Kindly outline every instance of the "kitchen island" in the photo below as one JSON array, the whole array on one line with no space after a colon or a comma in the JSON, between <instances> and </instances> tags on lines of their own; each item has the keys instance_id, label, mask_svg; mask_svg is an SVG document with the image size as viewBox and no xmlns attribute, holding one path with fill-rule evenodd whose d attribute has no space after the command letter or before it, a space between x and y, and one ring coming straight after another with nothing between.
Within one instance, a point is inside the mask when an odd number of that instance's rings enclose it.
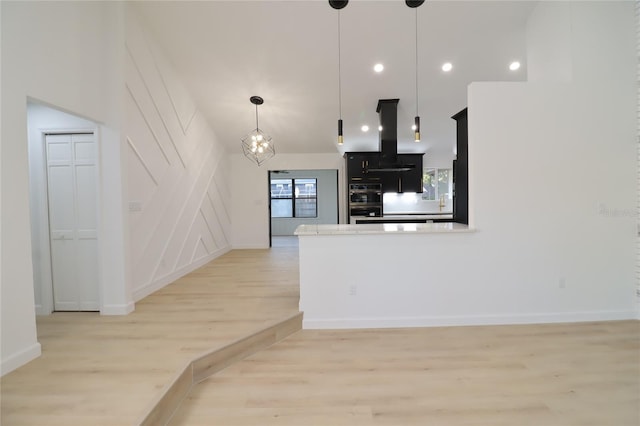
<instances>
[{"instance_id":1,"label":"kitchen island","mask_svg":"<svg viewBox=\"0 0 640 426\"><path fill-rule=\"evenodd\" d=\"M300 279L300 310L304 312L303 328L369 328L444 325L466 323L462 318L455 319L456 315L462 315L465 304L458 303L459 289L447 284L460 268L456 263L457 255L469 249L469 241L474 238L476 232L467 225L449 222L445 223L377 223L354 225L300 225L295 232L299 239Z\"/></svg>"}]
</instances>

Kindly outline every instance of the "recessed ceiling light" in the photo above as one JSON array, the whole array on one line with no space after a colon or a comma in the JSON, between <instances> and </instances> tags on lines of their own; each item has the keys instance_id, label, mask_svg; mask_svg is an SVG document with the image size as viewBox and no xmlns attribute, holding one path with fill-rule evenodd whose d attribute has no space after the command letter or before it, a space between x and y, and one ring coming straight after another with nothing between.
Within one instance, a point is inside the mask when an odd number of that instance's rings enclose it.
<instances>
[{"instance_id":1,"label":"recessed ceiling light","mask_svg":"<svg viewBox=\"0 0 640 426\"><path fill-rule=\"evenodd\" d=\"M379 131L382 131L383 129L382 125L379 125L378 128Z\"/></svg>"},{"instance_id":2,"label":"recessed ceiling light","mask_svg":"<svg viewBox=\"0 0 640 426\"><path fill-rule=\"evenodd\" d=\"M444 72L448 72L452 70L453 67L451 63L449 62L447 62L442 65L442 69Z\"/></svg>"},{"instance_id":3,"label":"recessed ceiling light","mask_svg":"<svg viewBox=\"0 0 640 426\"><path fill-rule=\"evenodd\" d=\"M374 66L374 71L378 73L382 72L384 69L384 68L383 64L379 63L375 65Z\"/></svg>"},{"instance_id":4,"label":"recessed ceiling light","mask_svg":"<svg viewBox=\"0 0 640 426\"><path fill-rule=\"evenodd\" d=\"M515 71L519 69L521 65L520 62L516 61L514 61L509 65L509 69L512 71Z\"/></svg>"},{"instance_id":5,"label":"recessed ceiling light","mask_svg":"<svg viewBox=\"0 0 640 426\"><path fill-rule=\"evenodd\" d=\"M367 132L369 130L369 126L367 125L363 125L361 128L362 132Z\"/></svg>"}]
</instances>

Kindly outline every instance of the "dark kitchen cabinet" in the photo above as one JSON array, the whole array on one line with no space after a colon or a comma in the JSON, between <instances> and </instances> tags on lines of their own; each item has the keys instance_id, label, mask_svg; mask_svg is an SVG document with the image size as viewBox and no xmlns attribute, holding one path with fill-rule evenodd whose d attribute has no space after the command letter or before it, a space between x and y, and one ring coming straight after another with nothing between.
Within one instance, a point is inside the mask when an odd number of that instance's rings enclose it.
<instances>
[{"instance_id":1,"label":"dark kitchen cabinet","mask_svg":"<svg viewBox=\"0 0 640 426\"><path fill-rule=\"evenodd\" d=\"M401 172L401 191L397 192L412 192L423 193L423 184L422 180L423 176L423 154L399 154L398 159L401 167L409 167L409 170Z\"/></svg>"},{"instance_id":2,"label":"dark kitchen cabinet","mask_svg":"<svg viewBox=\"0 0 640 426\"><path fill-rule=\"evenodd\" d=\"M349 184L358 183L382 183L382 178L380 173L374 171L370 171L369 168L377 168L379 160L379 152L349 152L344 155L346 162L346 171L348 182Z\"/></svg>"},{"instance_id":3,"label":"dark kitchen cabinet","mask_svg":"<svg viewBox=\"0 0 640 426\"><path fill-rule=\"evenodd\" d=\"M452 117L456 122L456 142L457 156L454 162L453 177L454 184L453 207L453 221L459 223L468 224L468 136L467 107Z\"/></svg>"},{"instance_id":4,"label":"dark kitchen cabinet","mask_svg":"<svg viewBox=\"0 0 640 426\"><path fill-rule=\"evenodd\" d=\"M393 167L398 169L381 172L382 176L382 186L384 192L395 192L399 193L408 192L415 192L419 193L423 192L422 178L423 176L423 154L398 154Z\"/></svg>"}]
</instances>

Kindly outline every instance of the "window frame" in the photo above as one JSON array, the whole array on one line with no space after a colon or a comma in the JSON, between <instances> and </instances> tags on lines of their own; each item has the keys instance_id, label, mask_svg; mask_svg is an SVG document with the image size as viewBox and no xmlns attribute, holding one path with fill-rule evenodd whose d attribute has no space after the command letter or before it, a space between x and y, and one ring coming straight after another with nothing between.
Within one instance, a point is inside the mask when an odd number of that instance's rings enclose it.
<instances>
[{"instance_id":1,"label":"window frame","mask_svg":"<svg viewBox=\"0 0 640 426\"><path fill-rule=\"evenodd\" d=\"M271 218L280 219L318 219L318 178L283 178L279 177L270 179L270 203L273 204L273 200L291 200L291 216L273 216L273 208L271 208ZM289 197L274 197L271 191L271 187L273 180L291 181L291 193ZM296 215L296 199L305 200L315 200L315 216L300 216ZM301 197L296 194L296 180L314 180L315 193L314 196L307 196Z\"/></svg>"},{"instance_id":2,"label":"window frame","mask_svg":"<svg viewBox=\"0 0 640 426\"><path fill-rule=\"evenodd\" d=\"M423 186L423 190L421 198L424 201L439 201L441 196L442 195L446 195L446 199L451 200L453 197L453 168L423 167ZM434 186L434 199L426 198L425 194L429 194L425 190L425 180L424 178L427 173L433 171L436 180L436 184ZM447 171L448 174L447 183L448 190L446 194L440 194L439 183L438 179L441 171Z\"/></svg>"}]
</instances>

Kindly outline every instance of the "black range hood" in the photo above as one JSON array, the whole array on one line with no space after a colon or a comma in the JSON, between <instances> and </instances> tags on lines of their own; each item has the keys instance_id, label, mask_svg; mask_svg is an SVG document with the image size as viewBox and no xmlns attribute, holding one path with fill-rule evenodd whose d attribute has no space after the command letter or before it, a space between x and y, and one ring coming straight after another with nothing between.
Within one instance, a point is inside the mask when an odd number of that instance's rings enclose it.
<instances>
[{"instance_id":1,"label":"black range hood","mask_svg":"<svg viewBox=\"0 0 640 426\"><path fill-rule=\"evenodd\" d=\"M379 99L376 110L379 115L379 121L381 128L379 132L379 150L380 154L378 167L369 167L370 171L389 172L408 171L416 167L414 164L402 164L398 161L397 142L397 106L400 99Z\"/></svg>"}]
</instances>

